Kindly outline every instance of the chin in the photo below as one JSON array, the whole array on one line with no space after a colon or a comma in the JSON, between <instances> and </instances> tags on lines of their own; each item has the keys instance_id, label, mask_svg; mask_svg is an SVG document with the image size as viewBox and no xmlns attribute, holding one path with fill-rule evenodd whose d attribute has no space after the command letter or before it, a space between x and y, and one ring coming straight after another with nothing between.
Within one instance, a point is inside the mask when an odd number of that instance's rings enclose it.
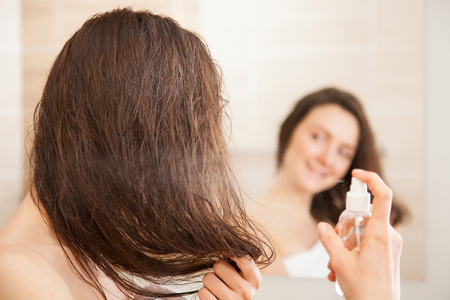
<instances>
[{"instance_id":1,"label":"chin","mask_svg":"<svg viewBox=\"0 0 450 300\"><path fill-rule=\"evenodd\" d=\"M310 185L309 188L310 192L315 195L323 192L330 189L336 185L337 184L337 180L335 183L333 180L333 182L326 184L320 184Z\"/></svg>"},{"instance_id":2,"label":"chin","mask_svg":"<svg viewBox=\"0 0 450 300\"><path fill-rule=\"evenodd\" d=\"M322 184L317 182L310 182L303 185L303 189L307 192L314 195L317 194L318 194L330 188L332 186Z\"/></svg>"}]
</instances>

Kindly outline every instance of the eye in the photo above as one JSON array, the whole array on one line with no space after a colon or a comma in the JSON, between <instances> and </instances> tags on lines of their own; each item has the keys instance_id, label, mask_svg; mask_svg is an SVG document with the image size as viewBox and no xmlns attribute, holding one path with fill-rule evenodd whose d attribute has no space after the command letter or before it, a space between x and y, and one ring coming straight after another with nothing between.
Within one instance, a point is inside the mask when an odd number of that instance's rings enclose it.
<instances>
[{"instance_id":1,"label":"eye","mask_svg":"<svg viewBox=\"0 0 450 300\"><path fill-rule=\"evenodd\" d=\"M345 149L340 149L339 151L339 155L344 158L348 159L351 158L352 155L351 155L350 151L349 151Z\"/></svg>"},{"instance_id":2,"label":"eye","mask_svg":"<svg viewBox=\"0 0 450 300\"><path fill-rule=\"evenodd\" d=\"M321 134L317 133L313 133L313 139L317 141L322 141L324 140L324 136Z\"/></svg>"}]
</instances>

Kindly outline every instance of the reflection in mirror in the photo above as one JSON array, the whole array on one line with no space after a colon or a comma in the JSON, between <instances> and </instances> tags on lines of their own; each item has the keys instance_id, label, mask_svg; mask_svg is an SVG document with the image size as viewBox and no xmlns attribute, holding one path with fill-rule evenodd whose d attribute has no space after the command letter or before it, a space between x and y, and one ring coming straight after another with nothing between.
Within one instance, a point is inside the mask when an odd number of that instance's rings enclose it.
<instances>
[{"instance_id":1,"label":"reflection in mirror","mask_svg":"<svg viewBox=\"0 0 450 300\"><path fill-rule=\"evenodd\" d=\"M297 101L304 96L325 87L334 86L349 92L361 101L375 135L376 146L380 155L385 179L394 192L395 198L404 204L412 215L401 227L404 246L401 265L401 279L424 280L423 170L422 159L423 154L422 65L423 43L422 0L405 3L381 1L287 1L262 1L255 5L238 2L214 3L202 3L200 32L207 41L215 58L219 61L224 73L227 94L230 101L229 110L232 126L232 142L230 146L241 185L249 197L249 203L258 205L265 199L264 194L277 178L276 153L280 126ZM267 227L269 222L281 225L278 220L259 219ZM310 248L316 245L313 238L307 243ZM315 230L314 225L309 227L303 230ZM299 240L305 234L297 232Z\"/></svg>"},{"instance_id":2,"label":"reflection in mirror","mask_svg":"<svg viewBox=\"0 0 450 300\"><path fill-rule=\"evenodd\" d=\"M302 278L327 278L329 256L320 243L316 228L319 222L327 222L334 226L338 223L339 216L346 208L346 195L352 179L351 169L362 169L372 171L382 176L382 169L370 126L361 104L353 95L335 88L326 88L305 96L295 106L283 122L280 130L277 149L277 169L275 177L270 186L258 201L257 205L250 205L254 218L260 221L270 232L275 242L277 250L277 260L262 272L267 275L285 275ZM408 210L394 198L390 223L399 230L403 222L408 215Z\"/></svg>"}]
</instances>

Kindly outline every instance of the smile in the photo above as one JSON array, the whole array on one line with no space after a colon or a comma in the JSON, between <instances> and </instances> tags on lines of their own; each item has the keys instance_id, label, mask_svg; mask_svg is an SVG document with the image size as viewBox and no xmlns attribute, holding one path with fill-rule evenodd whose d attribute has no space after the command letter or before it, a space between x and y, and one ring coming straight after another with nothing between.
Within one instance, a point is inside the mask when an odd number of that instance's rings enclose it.
<instances>
[{"instance_id":1,"label":"smile","mask_svg":"<svg viewBox=\"0 0 450 300\"><path fill-rule=\"evenodd\" d=\"M327 177L328 173L327 171L317 170L317 168L312 167L310 163L307 162L306 165L308 170L311 175L317 178L323 179L323 178Z\"/></svg>"}]
</instances>

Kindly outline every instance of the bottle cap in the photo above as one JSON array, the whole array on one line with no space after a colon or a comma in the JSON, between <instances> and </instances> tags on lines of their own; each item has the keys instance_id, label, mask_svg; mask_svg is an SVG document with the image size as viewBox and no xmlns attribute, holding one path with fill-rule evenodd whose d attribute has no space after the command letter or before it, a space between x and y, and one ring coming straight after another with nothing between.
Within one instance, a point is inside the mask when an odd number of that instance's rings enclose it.
<instances>
[{"instance_id":1,"label":"bottle cap","mask_svg":"<svg viewBox=\"0 0 450 300\"><path fill-rule=\"evenodd\" d=\"M351 185L350 190L347 194L346 201L346 208L347 210L363 212L366 211L370 211L370 198L371 200L370 194L367 189L367 185L356 178L352 177Z\"/></svg>"}]
</instances>

